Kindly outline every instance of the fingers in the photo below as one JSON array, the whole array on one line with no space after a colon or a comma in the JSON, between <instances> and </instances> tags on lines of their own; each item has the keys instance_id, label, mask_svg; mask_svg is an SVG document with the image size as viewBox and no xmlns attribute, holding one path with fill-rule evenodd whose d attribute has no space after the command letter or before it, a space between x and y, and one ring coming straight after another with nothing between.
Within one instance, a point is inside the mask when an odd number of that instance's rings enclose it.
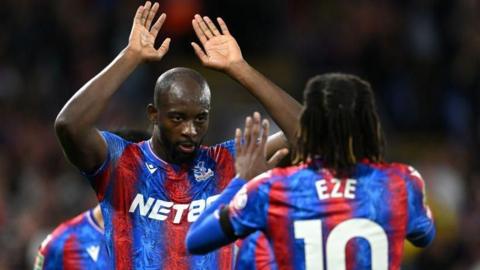
<instances>
[{"instance_id":1,"label":"fingers","mask_svg":"<svg viewBox=\"0 0 480 270\"><path fill-rule=\"evenodd\" d=\"M269 168L274 168L283 158L287 156L289 152L287 148L283 148L283 149L278 150L270 159L267 163Z\"/></svg>"},{"instance_id":2,"label":"fingers","mask_svg":"<svg viewBox=\"0 0 480 270\"><path fill-rule=\"evenodd\" d=\"M206 16L202 17L199 15L197 13L192 21L192 25L197 36L204 47L207 41L215 36L219 36L223 34L221 33L210 18ZM220 18L217 18L223 33L224 34L229 34L228 29L224 21Z\"/></svg>"},{"instance_id":3,"label":"fingers","mask_svg":"<svg viewBox=\"0 0 480 270\"><path fill-rule=\"evenodd\" d=\"M208 39L212 38L213 36L212 32L210 30L206 24L205 22L200 15L196 14L194 17L200 27L200 28L204 34L207 38Z\"/></svg>"},{"instance_id":4,"label":"fingers","mask_svg":"<svg viewBox=\"0 0 480 270\"><path fill-rule=\"evenodd\" d=\"M259 147L258 149L263 151L264 156L266 156L266 150L267 150L265 146L267 142L269 134L269 130L270 126L269 122L267 119L263 119L262 124L262 135L259 143Z\"/></svg>"},{"instance_id":5,"label":"fingers","mask_svg":"<svg viewBox=\"0 0 480 270\"><path fill-rule=\"evenodd\" d=\"M218 36L221 35L221 34L215 25L211 20L209 17L205 16L203 18L211 32L212 32L214 36Z\"/></svg>"},{"instance_id":6,"label":"fingers","mask_svg":"<svg viewBox=\"0 0 480 270\"><path fill-rule=\"evenodd\" d=\"M196 34L198 38L202 44L203 46L208 40L208 39L201 29L199 24L197 20L195 19L192 20L192 25Z\"/></svg>"},{"instance_id":7,"label":"fingers","mask_svg":"<svg viewBox=\"0 0 480 270\"><path fill-rule=\"evenodd\" d=\"M141 18L144 10L144 6L139 6L137 9L137 10L134 17L134 24L141 24Z\"/></svg>"},{"instance_id":8,"label":"fingers","mask_svg":"<svg viewBox=\"0 0 480 270\"><path fill-rule=\"evenodd\" d=\"M155 39L158 34L158 33L166 19L166 14L164 13L163 12L152 27L150 31L150 32Z\"/></svg>"},{"instance_id":9,"label":"fingers","mask_svg":"<svg viewBox=\"0 0 480 270\"><path fill-rule=\"evenodd\" d=\"M145 25L147 17L150 11L151 6L151 2L149 1L147 1L144 6L144 7L141 17L140 21L141 25Z\"/></svg>"},{"instance_id":10,"label":"fingers","mask_svg":"<svg viewBox=\"0 0 480 270\"><path fill-rule=\"evenodd\" d=\"M237 128L235 131L235 143L236 155L238 156L242 155L243 151L242 145L242 133L241 129Z\"/></svg>"},{"instance_id":11,"label":"fingers","mask_svg":"<svg viewBox=\"0 0 480 270\"><path fill-rule=\"evenodd\" d=\"M260 134L261 117L259 113L254 111L252 124L251 131L250 140L248 146L248 150L253 152L258 146L257 141Z\"/></svg>"},{"instance_id":12,"label":"fingers","mask_svg":"<svg viewBox=\"0 0 480 270\"><path fill-rule=\"evenodd\" d=\"M226 24L220 16L219 18L218 16L217 21L221 29L223 34L226 35L230 35L230 33Z\"/></svg>"},{"instance_id":13,"label":"fingers","mask_svg":"<svg viewBox=\"0 0 480 270\"><path fill-rule=\"evenodd\" d=\"M156 57L161 58L168 52L171 40L170 38L166 38L161 45L157 50L158 56Z\"/></svg>"},{"instance_id":14,"label":"fingers","mask_svg":"<svg viewBox=\"0 0 480 270\"><path fill-rule=\"evenodd\" d=\"M245 142L246 147L248 147L250 143L251 139L251 134L252 122L252 118L249 116L248 116L245 121L245 127L243 136L245 141L244 144Z\"/></svg>"},{"instance_id":15,"label":"fingers","mask_svg":"<svg viewBox=\"0 0 480 270\"><path fill-rule=\"evenodd\" d=\"M139 7L136 12L134 19L134 24L139 24L143 26L152 33L154 33L152 32L158 33L159 30L164 21L166 16L163 13L154 25L150 31L150 27L155 16L159 8L159 4L157 3L152 4L150 1L146 1L145 5Z\"/></svg>"},{"instance_id":16,"label":"fingers","mask_svg":"<svg viewBox=\"0 0 480 270\"><path fill-rule=\"evenodd\" d=\"M263 134L259 143L258 140L261 130L261 117L259 113L255 112L252 117L248 116L245 121L245 127L243 136L245 140L244 145L246 151L252 152L258 149L263 149L265 145L268 138L269 128L269 124L268 120L263 121L262 126L263 130Z\"/></svg>"},{"instance_id":17,"label":"fingers","mask_svg":"<svg viewBox=\"0 0 480 270\"><path fill-rule=\"evenodd\" d=\"M159 5L156 1L148 13L148 15L146 19L145 26L147 30L149 30L152 23L153 19L158 11Z\"/></svg>"},{"instance_id":18,"label":"fingers","mask_svg":"<svg viewBox=\"0 0 480 270\"><path fill-rule=\"evenodd\" d=\"M208 61L208 57L200 47L199 45L194 42L191 42L191 44L193 48L195 53L202 63L203 64L207 63Z\"/></svg>"}]
</instances>

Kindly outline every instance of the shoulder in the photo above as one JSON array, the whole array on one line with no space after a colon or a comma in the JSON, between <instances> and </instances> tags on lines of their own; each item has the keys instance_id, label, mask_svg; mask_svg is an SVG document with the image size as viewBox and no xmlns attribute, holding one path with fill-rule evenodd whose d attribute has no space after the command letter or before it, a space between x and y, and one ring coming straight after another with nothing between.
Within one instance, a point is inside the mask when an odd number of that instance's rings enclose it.
<instances>
[{"instance_id":1,"label":"shoulder","mask_svg":"<svg viewBox=\"0 0 480 270\"><path fill-rule=\"evenodd\" d=\"M229 140L222 143L211 146L201 146L199 156L202 159L207 159L215 161L216 163L220 163L224 164L226 163L234 165L233 164L235 157L235 145L233 140Z\"/></svg>"},{"instance_id":2,"label":"shoulder","mask_svg":"<svg viewBox=\"0 0 480 270\"><path fill-rule=\"evenodd\" d=\"M202 150L207 152L211 157L215 157L221 155L225 155L234 156L235 154L235 145L234 140L229 140L224 142L210 146L202 146Z\"/></svg>"},{"instance_id":3,"label":"shoulder","mask_svg":"<svg viewBox=\"0 0 480 270\"><path fill-rule=\"evenodd\" d=\"M417 170L412 166L407 165L403 164L403 175L402 175L406 183L408 191L418 195L425 195L425 182L422 176L418 170Z\"/></svg>"},{"instance_id":4,"label":"shoulder","mask_svg":"<svg viewBox=\"0 0 480 270\"><path fill-rule=\"evenodd\" d=\"M101 131L101 134L103 138L107 141L107 143L112 141L112 142L114 141L127 143L129 142L116 134L109 131Z\"/></svg>"},{"instance_id":5,"label":"shoulder","mask_svg":"<svg viewBox=\"0 0 480 270\"><path fill-rule=\"evenodd\" d=\"M123 151L127 148L132 148L132 147L136 148L140 147L140 145L144 142L135 143L125 139L114 133L107 131L101 131L101 134L107 144L110 153L120 153Z\"/></svg>"},{"instance_id":6,"label":"shoulder","mask_svg":"<svg viewBox=\"0 0 480 270\"><path fill-rule=\"evenodd\" d=\"M275 168L270 171L271 176L277 178L286 178L299 174L303 173L304 174L313 174L316 172L315 171L311 169L305 164L300 164L302 165L287 166L289 167L279 168Z\"/></svg>"},{"instance_id":7,"label":"shoulder","mask_svg":"<svg viewBox=\"0 0 480 270\"><path fill-rule=\"evenodd\" d=\"M69 235L73 234L76 230L78 228L82 226L86 223L86 216L87 212L84 212L70 219L65 221L62 223L52 231L52 237L57 238L67 235Z\"/></svg>"},{"instance_id":8,"label":"shoulder","mask_svg":"<svg viewBox=\"0 0 480 270\"><path fill-rule=\"evenodd\" d=\"M412 166L408 164L396 162L390 163L376 163L368 164L375 169L377 169L385 173L386 173L392 177L398 178L404 181L408 185L413 185L423 189L424 184L424 180L419 171Z\"/></svg>"},{"instance_id":9,"label":"shoulder","mask_svg":"<svg viewBox=\"0 0 480 270\"><path fill-rule=\"evenodd\" d=\"M61 252L64 247L65 241L73 235L74 235L77 228L79 226L85 222L85 212L79 215L62 223L53 230L43 241L40 246L40 250L44 255L47 253L52 253Z\"/></svg>"},{"instance_id":10,"label":"shoulder","mask_svg":"<svg viewBox=\"0 0 480 270\"><path fill-rule=\"evenodd\" d=\"M404 178L405 180L409 181L418 182L422 182L423 184L423 178L419 171L417 169L410 165L402 163L391 163L392 170L393 170Z\"/></svg>"},{"instance_id":11,"label":"shoulder","mask_svg":"<svg viewBox=\"0 0 480 270\"><path fill-rule=\"evenodd\" d=\"M404 163L396 162L363 162L359 164L361 164L365 166L367 166L375 170L381 171L386 173L399 175L404 176L406 176L412 174L419 173L412 166Z\"/></svg>"},{"instance_id":12,"label":"shoulder","mask_svg":"<svg viewBox=\"0 0 480 270\"><path fill-rule=\"evenodd\" d=\"M315 173L314 171L309 169L308 166L302 164L302 165L293 166L282 168L275 168L265 172L259 175L247 183L249 186L254 187L265 186L269 186L277 184L281 184L288 181L292 177L298 176L300 174L306 174L310 175Z\"/></svg>"},{"instance_id":13,"label":"shoulder","mask_svg":"<svg viewBox=\"0 0 480 270\"><path fill-rule=\"evenodd\" d=\"M136 142L132 142L121 137L113 133L106 131L102 131L102 135L107 143L109 151L110 158L120 158L125 156L129 157L130 155L139 156L141 152L146 152L149 145L146 141Z\"/></svg>"}]
</instances>

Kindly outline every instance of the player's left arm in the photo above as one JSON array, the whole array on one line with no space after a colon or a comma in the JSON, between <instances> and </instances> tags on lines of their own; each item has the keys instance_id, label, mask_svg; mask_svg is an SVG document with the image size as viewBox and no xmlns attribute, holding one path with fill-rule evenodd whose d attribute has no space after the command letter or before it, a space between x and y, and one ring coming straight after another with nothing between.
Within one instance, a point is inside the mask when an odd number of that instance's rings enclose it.
<instances>
[{"instance_id":1,"label":"player's left arm","mask_svg":"<svg viewBox=\"0 0 480 270\"><path fill-rule=\"evenodd\" d=\"M268 162L266 158L266 147L269 129L269 124L267 120L262 121L259 113L254 113L253 117L246 118L243 140L241 130L237 128L235 136L235 145L237 156L235 164L237 175L229 184L218 199L209 206L191 226L187 235L186 244L188 251L193 254L204 254L221 247L264 227L265 216L263 194L257 190L256 185L265 178L257 179L246 185L245 184L248 180L273 167L289 152L285 149L279 150Z\"/></svg>"},{"instance_id":2,"label":"player's left arm","mask_svg":"<svg viewBox=\"0 0 480 270\"><path fill-rule=\"evenodd\" d=\"M427 247L433 240L436 233L432 213L429 207L428 207L425 190L425 183L421 176L413 167L409 167L406 178L408 197L408 216L407 239L414 245L418 247Z\"/></svg>"},{"instance_id":3,"label":"player's left arm","mask_svg":"<svg viewBox=\"0 0 480 270\"><path fill-rule=\"evenodd\" d=\"M193 49L204 66L221 71L227 74L237 81L243 86L264 106L267 111L282 130L285 136L280 133L275 134L270 137L267 146L267 156L271 156L277 150L286 146L288 141L293 143L296 131L298 118L302 109L302 105L277 85L271 81L250 65L243 57L239 46L235 39L230 33L226 24L221 18L217 18L218 25L220 26L220 31L215 25L209 17L202 17L196 14L192 23L195 32L203 48L203 49L196 43L192 42Z\"/></svg>"}]
</instances>

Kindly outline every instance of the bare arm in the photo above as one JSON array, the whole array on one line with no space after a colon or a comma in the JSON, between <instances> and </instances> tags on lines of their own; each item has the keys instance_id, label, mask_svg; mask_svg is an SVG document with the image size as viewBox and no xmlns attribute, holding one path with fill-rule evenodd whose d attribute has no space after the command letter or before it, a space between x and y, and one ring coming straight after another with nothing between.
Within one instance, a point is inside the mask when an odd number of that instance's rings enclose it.
<instances>
[{"instance_id":1,"label":"bare arm","mask_svg":"<svg viewBox=\"0 0 480 270\"><path fill-rule=\"evenodd\" d=\"M224 72L240 83L255 97L259 100L282 130L288 140L293 142L295 135L298 118L302 108L301 104L247 63L242 56L241 51L236 41L229 31L224 21L220 18L217 19L221 32L217 28L213 22L207 17L201 17L197 14L192 22L193 27L198 38L203 47L203 50L197 43L192 43L194 50L202 64L210 68L219 70ZM267 151L270 155L280 148L285 146L286 143L283 137L277 134L270 137L267 146Z\"/></svg>"},{"instance_id":2,"label":"bare arm","mask_svg":"<svg viewBox=\"0 0 480 270\"><path fill-rule=\"evenodd\" d=\"M153 5L149 2L139 7L135 15L128 45L108 66L86 84L67 102L58 115L55 122L55 130L62 146L69 160L80 169L87 172L91 172L98 168L104 161L107 155L107 146L103 138L95 127L96 122L106 107L110 99L120 86L135 69L138 65L146 60L160 60L168 51L170 39L166 38L159 49L154 48L155 39L166 17L163 13L152 26L153 19L158 10L158 2Z\"/></svg>"}]
</instances>

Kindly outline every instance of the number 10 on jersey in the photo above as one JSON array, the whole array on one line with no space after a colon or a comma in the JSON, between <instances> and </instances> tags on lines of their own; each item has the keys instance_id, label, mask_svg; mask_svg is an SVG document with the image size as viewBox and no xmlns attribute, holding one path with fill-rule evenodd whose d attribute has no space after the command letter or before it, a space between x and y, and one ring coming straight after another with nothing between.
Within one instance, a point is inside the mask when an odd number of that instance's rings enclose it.
<instances>
[{"instance_id":1,"label":"number 10 on jersey","mask_svg":"<svg viewBox=\"0 0 480 270\"><path fill-rule=\"evenodd\" d=\"M369 243L371 251L371 256L372 270L384 270L388 269L388 239L386 233L380 225L370 220L358 218L344 221L338 224L330 233L327 237L324 251L323 243L322 224L322 220L299 220L294 222L295 239L304 239L305 265L306 270L346 270L346 257L345 252L348 241L354 238L359 237L365 239ZM326 258L326 269L324 266L324 254Z\"/></svg>"}]
</instances>

